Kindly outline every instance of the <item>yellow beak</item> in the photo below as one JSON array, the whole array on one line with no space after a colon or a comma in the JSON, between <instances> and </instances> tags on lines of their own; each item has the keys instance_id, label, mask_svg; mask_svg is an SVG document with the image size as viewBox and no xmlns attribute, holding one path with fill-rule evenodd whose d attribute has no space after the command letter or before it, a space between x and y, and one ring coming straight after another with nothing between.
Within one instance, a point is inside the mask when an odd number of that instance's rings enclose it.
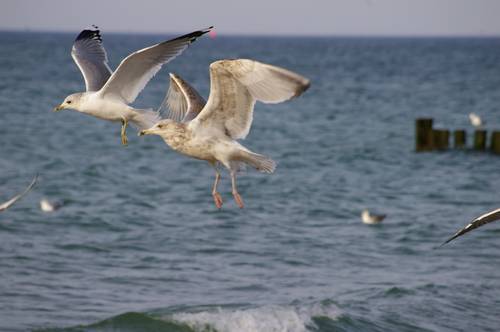
<instances>
[{"instance_id":1,"label":"yellow beak","mask_svg":"<svg viewBox=\"0 0 500 332\"><path fill-rule=\"evenodd\" d=\"M53 109L53 112L57 112L65 108L64 107L63 105L62 105L60 105L56 107Z\"/></svg>"},{"instance_id":2,"label":"yellow beak","mask_svg":"<svg viewBox=\"0 0 500 332\"><path fill-rule=\"evenodd\" d=\"M141 136L149 134L149 131L147 130L143 130L139 132L138 136Z\"/></svg>"}]
</instances>

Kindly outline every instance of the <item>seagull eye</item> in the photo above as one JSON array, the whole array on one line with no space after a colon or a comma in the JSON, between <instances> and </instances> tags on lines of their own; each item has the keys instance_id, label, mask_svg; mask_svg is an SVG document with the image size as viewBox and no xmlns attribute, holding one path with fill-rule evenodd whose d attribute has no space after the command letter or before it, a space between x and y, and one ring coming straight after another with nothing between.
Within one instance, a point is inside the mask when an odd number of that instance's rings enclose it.
<instances>
[{"instance_id":1,"label":"seagull eye","mask_svg":"<svg viewBox=\"0 0 500 332\"><path fill-rule=\"evenodd\" d=\"M164 127L163 124L159 124L158 127L160 129L162 129Z\"/></svg>"},{"instance_id":2,"label":"seagull eye","mask_svg":"<svg viewBox=\"0 0 500 332\"><path fill-rule=\"evenodd\" d=\"M66 103L71 104L71 101L67 101Z\"/></svg>"}]
</instances>

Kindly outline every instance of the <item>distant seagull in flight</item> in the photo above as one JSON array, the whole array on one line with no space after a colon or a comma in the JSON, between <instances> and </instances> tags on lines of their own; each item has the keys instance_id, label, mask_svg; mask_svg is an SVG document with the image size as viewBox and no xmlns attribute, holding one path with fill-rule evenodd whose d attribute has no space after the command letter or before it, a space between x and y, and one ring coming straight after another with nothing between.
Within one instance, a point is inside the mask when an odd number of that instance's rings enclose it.
<instances>
[{"instance_id":1,"label":"distant seagull in flight","mask_svg":"<svg viewBox=\"0 0 500 332\"><path fill-rule=\"evenodd\" d=\"M219 164L230 170L233 197L240 208L244 207L243 201L237 190L236 183L236 173L245 163L262 172L271 173L275 170L275 162L268 157L252 152L235 140L246 138L252 124L255 101L267 103L279 103L301 95L311 85L309 80L297 74L282 68L246 59L237 59L214 61L210 66L211 91L207 102L191 87L176 75L171 75L171 84L167 97L167 103L171 110L171 119L162 120L149 129L140 131L140 135L153 134L161 136L167 144L176 151L194 158L207 161L214 167L216 174L212 195L217 209L222 207L222 199L216 188L220 179Z\"/></svg>"},{"instance_id":2,"label":"distant seagull in flight","mask_svg":"<svg viewBox=\"0 0 500 332\"><path fill-rule=\"evenodd\" d=\"M128 105L134 101L152 77L161 69L162 65L167 63L182 53L191 43L204 34L209 32L212 28L196 31L171 40L166 41L137 51L124 58L114 73L109 69L107 55L102 43L100 32L95 26L96 30L83 30L77 37L73 45L71 53L84 78L86 86L86 92L75 93L67 96L61 105L57 106L54 110L71 109L105 120L122 123L121 140L123 145L127 144L126 128L129 122L141 129L147 129L160 120L159 114L151 109L137 109Z\"/></svg>"},{"instance_id":3,"label":"distant seagull in flight","mask_svg":"<svg viewBox=\"0 0 500 332\"><path fill-rule=\"evenodd\" d=\"M38 178L38 175L36 175L28 187L21 193L15 196L9 200L1 204L0 205L0 212L1 212L9 208L10 207L19 200L31 190L37 182Z\"/></svg>"},{"instance_id":4,"label":"distant seagull in flight","mask_svg":"<svg viewBox=\"0 0 500 332\"><path fill-rule=\"evenodd\" d=\"M386 215L384 214L380 215L372 214L366 209L364 209L361 214L361 217L364 224L371 224L369 225L377 224L381 223L386 217Z\"/></svg>"},{"instance_id":5,"label":"distant seagull in flight","mask_svg":"<svg viewBox=\"0 0 500 332\"><path fill-rule=\"evenodd\" d=\"M478 129L482 127L483 123L479 115L478 115L474 113L470 113L469 115L469 119L471 123L474 127Z\"/></svg>"},{"instance_id":6,"label":"distant seagull in flight","mask_svg":"<svg viewBox=\"0 0 500 332\"><path fill-rule=\"evenodd\" d=\"M441 246L442 246L453 240L458 237L472 230L481 226L495 221L500 220L500 209L496 209L496 210L491 211L480 216L471 221L468 225L461 229L450 238L444 242Z\"/></svg>"}]
</instances>

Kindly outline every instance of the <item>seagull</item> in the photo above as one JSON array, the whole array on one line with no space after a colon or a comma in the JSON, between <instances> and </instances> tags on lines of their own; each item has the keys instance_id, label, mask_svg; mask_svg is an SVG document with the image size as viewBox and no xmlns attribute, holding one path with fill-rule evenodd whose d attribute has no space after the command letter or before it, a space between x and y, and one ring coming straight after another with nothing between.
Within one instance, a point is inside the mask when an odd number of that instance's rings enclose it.
<instances>
[{"instance_id":1,"label":"seagull","mask_svg":"<svg viewBox=\"0 0 500 332\"><path fill-rule=\"evenodd\" d=\"M480 116L474 113L470 113L469 115L469 119L472 125L476 128L480 128L482 125L483 124L481 119Z\"/></svg>"},{"instance_id":2,"label":"seagull","mask_svg":"<svg viewBox=\"0 0 500 332\"><path fill-rule=\"evenodd\" d=\"M150 128L142 131L138 135L156 134L160 136L175 151L194 158L207 161L215 170L216 175L212 190L212 194L216 207L221 209L223 201L216 189L220 179L219 165L223 166L229 170L231 176L233 197L240 208L244 207L243 201L237 190L236 183L236 174L241 167L247 164L264 173L273 173L277 164L273 160L265 156L251 151L235 140L246 138L252 125L254 104L257 100L266 103L279 103L301 95L311 85L309 80L297 74L282 68L247 59L238 59L234 60L219 60L210 65L211 90L207 102L190 86L176 75L171 75L171 85L166 99L171 109L172 118L162 120Z\"/></svg>"},{"instance_id":3,"label":"seagull","mask_svg":"<svg viewBox=\"0 0 500 332\"><path fill-rule=\"evenodd\" d=\"M0 205L0 212L1 212L7 209L15 203L30 191L34 186L37 182L38 178L38 175L36 175L28 187L21 193L15 196L9 200L1 204Z\"/></svg>"},{"instance_id":4,"label":"seagull","mask_svg":"<svg viewBox=\"0 0 500 332\"><path fill-rule=\"evenodd\" d=\"M103 46L100 32L94 25L95 30L83 30L76 38L72 48L71 55L79 68L85 80L86 92L75 93L66 97L62 104L54 108L54 112L66 109L72 109L105 120L116 122L121 122L121 141L123 145L127 145L126 129L129 122L141 129L149 128L161 119L159 113L150 109L137 109L128 105L134 101L152 77L160 70L162 65L167 63L179 55L193 42L199 37L210 31L213 27L197 31L136 51L122 60L116 71L112 72L109 66L106 52Z\"/></svg>"},{"instance_id":5,"label":"seagull","mask_svg":"<svg viewBox=\"0 0 500 332\"><path fill-rule=\"evenodd\" d=\"M361 217L364 224L378 224L380 223L385 219L386 215L384 214L380 215L370 214L370 212L366 209L364 209L361 214Z\"/></svg>"},{"instance_id":6,"label":"seagull","mask_svg":"<svg viewBox=\"0 0 500 332\"><path fill-rule=\"evenodd\" d=\"M40 209L44 212L53 212L59 209L63 205L62 202L56 201L52 202L45 198L44 198L40 200Z\"/></svg>"},{"instance_id":7,"label":"seagull","mask_svg":"<svg viewBox=\"0 0 500 332\"><path fill-rule=\"evenodd\" d=\"M442 246L453 240L458 237L476 228L494 221L500 220L500 208L486 213L478 217L471 221L468 225L461 229L450 238L444 242L441 246Z\"/></svg>"}]
</instances>

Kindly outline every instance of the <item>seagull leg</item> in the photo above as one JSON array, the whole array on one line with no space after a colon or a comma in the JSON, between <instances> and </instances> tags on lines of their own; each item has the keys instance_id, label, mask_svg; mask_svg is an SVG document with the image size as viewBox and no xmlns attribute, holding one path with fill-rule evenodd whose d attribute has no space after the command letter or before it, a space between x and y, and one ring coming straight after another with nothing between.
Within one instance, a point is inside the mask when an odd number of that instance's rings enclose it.
<instances>
[{"instance_id":1,"label":"seagull leg","mask_svg":"<svg viewBox=\"0 0 500 332\"><path fill-rule=\"evenodd\" d=\"M234 198L236 202L240 208L244 208L244 204L242 199L237 190L236 185L236 173L235 171L231 171L232 189L232 193Z\"/></svg>"},{"instance_id":2,"label":"seagull leg","mask_svg":"<svg viewBox=\"0 0 500 332\"><path fill-rule=\"evenodd\" d=\"M124 118L122 118L121 137L121 141L123 145L127 145L128 144L128 140L126 134L126 128L128 124L128 121Z\"/></svg>"},{"instance_id":3,"label":"seagull leg","mask_svg":"<svg viewBox=\"0 0 500 332\"><path fill-rule=\"evenodd\" d=\"M220 174L217 168L215 168L216 174L214 185L213 184L212 195L216 206L219 210L221 208L223 203L222 199L220 195L217 191L217 186L220 179Z\"/></svg>"}]
</instances>

